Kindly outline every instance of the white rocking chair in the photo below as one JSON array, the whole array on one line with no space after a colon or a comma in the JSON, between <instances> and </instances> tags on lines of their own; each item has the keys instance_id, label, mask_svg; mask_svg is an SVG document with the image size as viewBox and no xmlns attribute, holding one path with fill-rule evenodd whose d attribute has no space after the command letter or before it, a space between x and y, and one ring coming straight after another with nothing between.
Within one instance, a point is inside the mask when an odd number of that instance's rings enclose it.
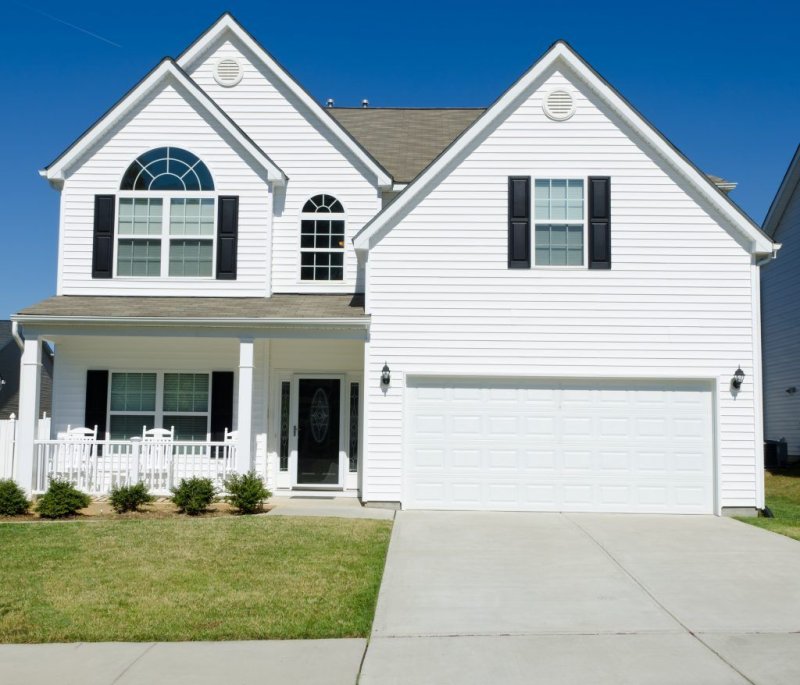
<instances>
[{"instance_id":1,"label":"white rocking chair","mask_svg":"<svg viewBox=\"0 0 800 685\"><path fill-rule=\"evenodd\" d=\"M159 428L148 429L144 427L142 436L140 464L140 472L144 480L152 490L167 491L172 481L174 428L169 429Z\"/></svg>"},{"instance_id":2,"label":"white rocking chair","mask_svg":"<svg viewBox=\"0 0 800 685\"><path fill-rule=\"evenodd\" d=\"M91 490L96 487L96 458L97 425L92 429L85 427L74 427L68 426L65 432L59 433L57 437L59 441L48 470L50 478L67 480L82 489Z\"/></svg>"}]
</instances>

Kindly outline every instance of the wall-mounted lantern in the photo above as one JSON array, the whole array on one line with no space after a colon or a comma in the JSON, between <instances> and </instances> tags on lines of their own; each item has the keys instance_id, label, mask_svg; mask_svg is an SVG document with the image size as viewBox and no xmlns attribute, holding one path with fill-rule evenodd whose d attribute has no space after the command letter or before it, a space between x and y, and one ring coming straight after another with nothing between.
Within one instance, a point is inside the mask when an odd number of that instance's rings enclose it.
<instances>
[{"instance_id":1,"label":"wall-mounted lantern","mask_svg":"<svg viewBox=\"0 0 800 685\"><path fill-rule=\"evenodd\" d=\"M739 365L731 380L732 387L736 390L740 389L745 378L745 374Z\"/></svg>"},{"instance_id":2,"label":"wall-mounted lantern","mask_svg":"<svg viewBox=\"0 0 800 685\"><path fill-rule=\"evenodd\" d=\"M2 391L3 387L6 383L5 379L0 374L0 391Z\"/></svg>"},{"instance_id":3,"label":"wall-mounted lantern","mask_svg":"<svg viewBox=\"0 0 800 685\"><path fill-rule=\"evenodd\" d=\"M381 375L381 386L388 387L391 381L390 368L389 370L388 364L385 363L382 370Z\"/></svg>"}]
</instances>

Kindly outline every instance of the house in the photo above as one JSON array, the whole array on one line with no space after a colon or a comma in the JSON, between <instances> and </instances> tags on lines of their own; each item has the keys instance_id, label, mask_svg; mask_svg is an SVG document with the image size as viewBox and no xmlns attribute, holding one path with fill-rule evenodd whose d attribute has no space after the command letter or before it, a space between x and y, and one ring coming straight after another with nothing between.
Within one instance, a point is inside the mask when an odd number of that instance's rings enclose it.
<instances>
[{"instance_id":1,"label":"house","mask_svg":"<svg viewBox=\"0 0 800 685\"><path fill-rule=\"evenodd\" d=\"M103 456L82 474L123 467L123 477L156 477L137 449L147 427L162 427L171 432L169 473L256 469L276 492L353 494L368 504L436 509L707 513L753 512L764 505L758 284L760 264L774 254L774 243L567 44L559 40L486 110L343 109L322 107L227 13L174 60L163 61L41 173L61 194L57 295L15 315L25 332L18 478L35 491L64 441L57 436L69 426L97 427ZM56 342L59 356L54 378L53 441L36 440L31 427L40 338Z\"/></svg>"},{"instance_id":2,"label":"house","mask_svg":"<svg viewBox=\"0 0 800 685\"><path fill-rule=\"evenodd\" d=\"M798 147L766 216L763 226L765 232L775 241L783 245L778 259L764 266L761 275L762 333L764 390L765 439L786 442L786 451L790 457L800 457L800 333L800 315L797 303L800 298L800 147Z\"/></svg>"},{"instance_id":3,"label":"house","mask_svg":"<svg viewBox=\"0 0 800 685\"><path fill-rule=\"evenodd\" d=\"M12 334L12 325L10 321L0 321L0 421L10 419L12 415L19 416L19 380L21 351ZM47 343L42 340L42 364L39 397L39 415L46 414L51 416L51 402L54 355L53 351Z\"/></svg>"}]
</instances>

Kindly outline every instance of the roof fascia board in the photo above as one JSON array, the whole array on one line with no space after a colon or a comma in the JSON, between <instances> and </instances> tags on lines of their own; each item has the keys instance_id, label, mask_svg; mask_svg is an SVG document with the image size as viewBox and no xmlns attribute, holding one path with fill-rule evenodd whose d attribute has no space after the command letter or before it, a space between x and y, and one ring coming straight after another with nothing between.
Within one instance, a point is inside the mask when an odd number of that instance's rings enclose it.
<instances>
[{"instance_id":1,"label":"roof fascia board","mask_svg":"<svg viewBox=\"0 0 800 685\"><path fill-rule=\"evenodd\" d=\"M800 146L799 144L786 171L776 194L769 208L763 223L763 230L769 235L774 237L776 232L794 191L800 181Z\"/></svg>"},{"instance_id":2,"label":"roof fascia board","mask_svg":"<svg viewBox=\"0 0 800 685\"><path fill-rule=\"evenodd\" d=\"M390 189L394 181L388 171L308 93L290 73L229 13L225 13L175 60L181 68L187 69L194 60L202 56L217 39L227 31L231 33L265 64L286 86L316 117L323 126L344 144L349 151L364 164L375 177L377 186L382 189Z\"/></svg>"},{"instance_id":3,"label":"roof fascia board","mask_svg":"<svg viewBox=\"0 0 800 685\"><path fill-rule=\"evenodd\" d=\"M169 78L173 78L177 83L188 91L196 100L239 144L246 151L267 171L269 181L277 185L284 185L287 179L283 171L263 152L173 60L166 58L147 75L63 153L39 174L56 186L63 184L67 170L87 153L97 141L110 130L132 109Z\"/></svg>"},{"instance_id":4,"label":"roof fascia board","mask_svg":"<svg viewBox=\"0 0 800 685\"><path fill-rule=\"evenodd\" d=\"M560 62L572 72L594 92L658 154L684 177L698 193L716 209L735 229L753 242L757 253L771 253L774 248L771 240L726 196L698 169L575 52L562 40L553 46L409 185L400 195L361 230L354 238L354 245L358 251L370 250L381 239L393 220L402 213L437 175L461 155L464 150L507 112L542 75Z\"/></svg>"}]
</instances>

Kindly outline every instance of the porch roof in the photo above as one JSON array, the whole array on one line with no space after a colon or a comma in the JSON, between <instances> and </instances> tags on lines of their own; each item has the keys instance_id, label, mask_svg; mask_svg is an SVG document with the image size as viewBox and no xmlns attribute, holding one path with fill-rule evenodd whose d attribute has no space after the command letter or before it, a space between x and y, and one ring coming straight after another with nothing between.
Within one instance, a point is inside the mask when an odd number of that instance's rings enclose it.
<instances>
[{"instance_id":1,"label":"porch roof","mask_svg":"<svg viewBox=\"0 0 800 685\"><path fill-rule=\"evenodd\" d=\"M277 294L270 297L201 297L125 296L54 296L22 310L11 318L23 323L114 323L197 324L235 325L245 323L284 324L368 324L369 318L364 311L364 297L360 294Z\"/></svg>"}]
</instances>

